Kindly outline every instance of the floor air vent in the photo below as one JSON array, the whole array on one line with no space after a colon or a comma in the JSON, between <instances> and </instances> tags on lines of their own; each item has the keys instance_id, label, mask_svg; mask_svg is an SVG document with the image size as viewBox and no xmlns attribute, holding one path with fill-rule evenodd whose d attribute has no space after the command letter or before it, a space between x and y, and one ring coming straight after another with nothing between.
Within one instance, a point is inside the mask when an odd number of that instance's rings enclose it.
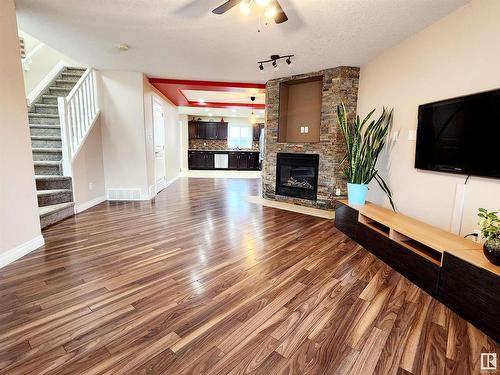
<instances>
[{"instance_id":1,"label":"floor air vent","mask_svg":"<svg viewBox=\"0 0 500 375\"><path fill-rule=\"evenodd\" d=\"M107 199L110 200L125 200L123 201L132 200L140 200L141 198L141 193L140 189L108 189L107 192Z\"/></svg>"}]
</instances>

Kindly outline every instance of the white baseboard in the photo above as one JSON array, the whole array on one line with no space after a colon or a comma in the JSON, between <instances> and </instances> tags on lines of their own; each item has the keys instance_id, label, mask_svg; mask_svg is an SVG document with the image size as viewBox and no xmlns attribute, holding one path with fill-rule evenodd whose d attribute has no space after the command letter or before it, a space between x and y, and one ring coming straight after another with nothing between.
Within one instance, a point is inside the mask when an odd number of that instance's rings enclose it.
<instances>
[{"instance_id":1,"label":"white baseboard","mask_svg":"<svg viewBox=\"0 0 500 375\"><path fill-rule=\"evenodd\" d=\"M44 239L42 235L39 235L31 240L26 242L11 249L3 252L0 255L0 268L1 268L11 263L27 254L36 249L44 245Z\"/></svg>"},{"instance_id":2,"label":"white baseboard","mask_svg":"<svg viewBox=\"0 0 500 375\"><path fill-rule=\"evenodd\" d=\"M77 214L82 212L96 205L105 201L106 201L106 196L101 196L86 202L82 203L77 203L75 206L75 213Z\"/></svg>"},{"instance_id":3,"label":"white baseboard","mask_svg":"<svg viewBox=\"0 0 500 375\"><path fill-rule=\"evenodd\" d=\"M178 175L171 179L163 183L162 184L161 190L158 193L160 192L176 181L180 176L180 172ZM152 194L151 197L152 200L157 194ZM152 186L153 188L155 187L153 186ZM154 189L153 192L154 193Z\"/></svg>"}]
</instances>

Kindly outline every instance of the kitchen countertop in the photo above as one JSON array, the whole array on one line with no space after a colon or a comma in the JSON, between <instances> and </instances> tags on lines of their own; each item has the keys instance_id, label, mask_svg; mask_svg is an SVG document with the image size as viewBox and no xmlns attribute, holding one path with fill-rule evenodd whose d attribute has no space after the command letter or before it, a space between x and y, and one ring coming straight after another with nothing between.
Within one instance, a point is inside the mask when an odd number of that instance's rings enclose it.
<instances>
[{"instance_id":1,"label":"kitchen countertop","mask_svg":"<svg viewBox=\"0 0 500 375\"><path fill-rule=\"evenodd\" d=\"M234 149L210 149L188 149L188 151L195 151L214 152L254 152L258 153L260 151L257 149L240 149L242 150Z\"/></svg>"}]
</instances>

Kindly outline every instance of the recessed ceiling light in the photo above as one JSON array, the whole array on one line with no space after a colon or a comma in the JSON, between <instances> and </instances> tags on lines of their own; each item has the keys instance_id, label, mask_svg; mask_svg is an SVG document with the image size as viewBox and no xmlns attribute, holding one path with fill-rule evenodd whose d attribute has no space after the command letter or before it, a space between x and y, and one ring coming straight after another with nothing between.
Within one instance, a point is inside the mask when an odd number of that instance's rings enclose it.
<instances>
[{"instance_id":1,"label":"recessed ceiling light","mask_svg":"<svg viewBox=\"0 0 500 375\"><path fill-rule=\"evenodd\" d=\"M232 112L235 113L236 111L236 109L232 109Z\"/></svg>"},{"instance_id":2,"label":"recessed ceiling light","mask_svg":"<svg viewBox=\"0 0 500 375\"><path fill-rule=\"evenodd\" d=\"M249 1L247 0L240 2L240 11L245 15L249 15L251 11L251 5Z\"/></svg>"},{"instance_id":3,"label":"recessed ceiling light","mask_svg":"<svg viewBox=\"0 0 500 375\"><path fill-rule=\"evenodd\" d=\"M272 7L266 10L265 15L265 17L269 19L273 19L276 16L277 10L275 6Z\"/></svg>"},{"instance_id":4,"label":"recessed ceiling light","mask_svg":"<svg viewBox=\"0 0 500 375\"><path fill-rule=\"evenodd\" d=\"M202 98L198 99L198 101L199 104L204 104L205 102L206 101Z\"/></svg>"},{"instance_id":5,"label":"recessed ceiling light","mask_svg":"<svg viewBox=\"0 0 500 375\"><path fill-rule=\"evenodd\" d=\"M210 117L212 117L212 114L210 113L207 115Z\"/></svg>"},{"instance_id":6,"label":"recessed ceiling light","mask_svg":"<svg viewBox=\"0 0 500 375\"><path fill-rule=\"evenodd\" d=\"M205 111L208 112L209 110L209 108L205 108Z\"/></svg>"},{"instance_id":7,"label":"recessed ceiling light","mask_svg":"<svg viewBox=\"0 0 500 375\"><path fill-rule=\"evenodd\" d=\"M264 110L260 110L260 113L264 114L262 113L266 112Z\"/></svg>"}]
</instances>

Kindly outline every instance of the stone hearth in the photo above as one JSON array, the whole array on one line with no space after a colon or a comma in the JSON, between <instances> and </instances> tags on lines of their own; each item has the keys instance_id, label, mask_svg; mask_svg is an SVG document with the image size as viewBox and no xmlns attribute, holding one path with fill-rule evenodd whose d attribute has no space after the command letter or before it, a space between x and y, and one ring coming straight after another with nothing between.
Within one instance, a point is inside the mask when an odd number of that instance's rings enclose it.
<instances>
[{"instance_id":1,"label":"stone hearth","mask_svg":"<svg viewBox=\"0 0 500 375\"><path fill-rule=\"evenodd\" d=\"M351 120L356 112L359 75L359 68L343 66L311 73L268 81L266 85L266 101L265 146L262 177L263 189L263 196L269 199L330 210L334 208L336 200L346 198L346 183L340 166L340 162L344 154L343 137L338 126L336 108L343 100ZM323 77L320 130L320 141L316 143L278 143L279 101L280 83L288 81L303 79L318 76ZM278 152L293 153L318 154L319 158L318 184L316 201L279 195L276 194L276 164ZM335 195L336 188L340 189L341 196Z\"/></svg>"}]
</instances>

